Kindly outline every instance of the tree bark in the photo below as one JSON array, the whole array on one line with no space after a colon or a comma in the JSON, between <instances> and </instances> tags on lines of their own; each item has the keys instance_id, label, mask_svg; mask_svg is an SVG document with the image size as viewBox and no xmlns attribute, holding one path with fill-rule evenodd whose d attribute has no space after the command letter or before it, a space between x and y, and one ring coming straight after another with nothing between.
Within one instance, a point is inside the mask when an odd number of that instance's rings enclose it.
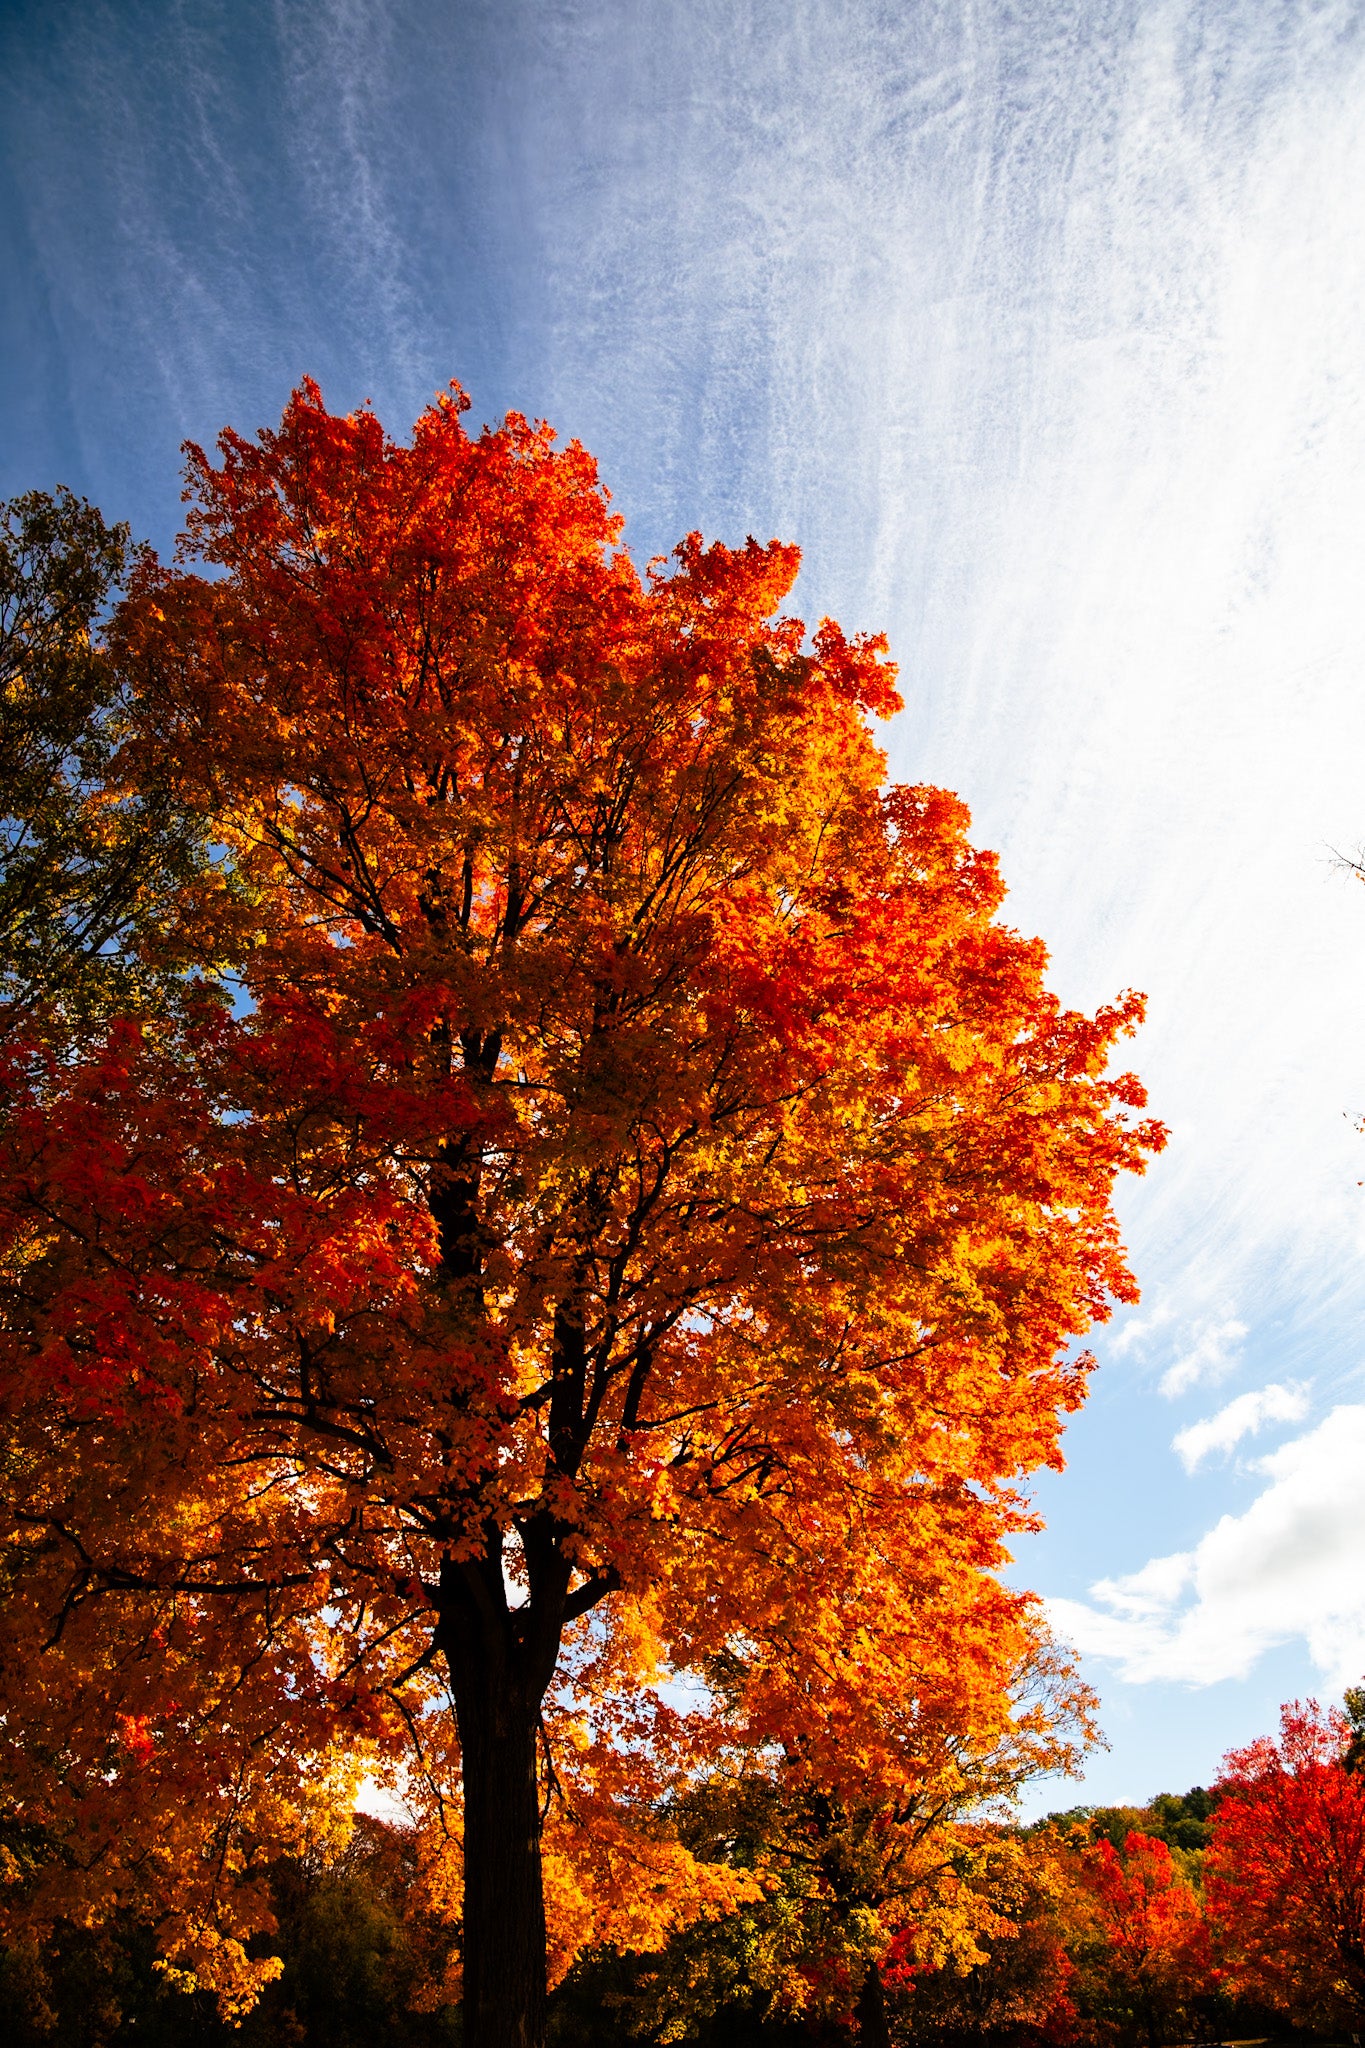
<instances>
[{"instance_id":1,"label":"tree bark","mask_svg":"<svg viewBox=\"0 0 1365 2048\"><path fill-rule=\"evenodd\" d=\"M544 2048L547 2019L546 1942L537 1757L542 1702L554 1674L566 1620L585 1612L613 1585L613 1575L595 1574L569 1599L573 1566L563 1550L564 1529L546 1512L516 1522L525 1568L525 1597L511 1606L504 1560L505 1528L493 1517L485 1522L483 1553L443 1559L435 1601L439 1617L436 1638L448 1665L460 1739L464 1799L463 2048ZM571 1481L583 1456L586 1363L582 1319L561 1303L555 1313L555 1342L548 1433L551 1470ZM442 1272L449 1287L467 1289L470 1307L482 1302L476 1170L448 1171L430 1201L440 1235ZM466 1069L483 1059L490 1074L497 1065L498 1039L492 1034L478 1046L465 1042Z\"/></svg>"},{"instance_id":2,"label":"tree bark","mask_svg":"<svg viewBox=\"0 0 1365 2048\"><path fill-rule=\"evenodd\" d=\"M439 1616L437 1640L447 1660L460 1740L464 1797L463 2048L543 2048L546 2029L546 1929L543 1899L537 1757L541 1703L553 1672L563 1621L568 1564L556 1574L533 1568L533 1577L551 1579L552 1599L509 1607L503 1567L503 1538L495 1523L487 1524L484 1554L443 1562L436 1597Z\"/></svg>"},{"instance_id":3,"label":"tree bark","mask_svg":"<svg viewBox=\"0 0 1365 2048\"><path fill-rule=\"evenodd\" d=\"M514 1685L480 1684L476 1675L465 1672L455 1690L462 1755L464 1794L463 2014L465 2048L543 2048L546 2025L546 1945L536 1764L537 1712Z\"/></svg>"},{"instance_id":4,"label":"tree bark","mask_svg":"<svg viewBox=\"0 0 1365 2048\"><path fill-rule=\"evenodd\" d=\"M868 1964L856 2010L859 2048L890 2048L890 2038L885 2005L884 1992L878 1963L874 1960Z\"/></svg>"}]
</instances>

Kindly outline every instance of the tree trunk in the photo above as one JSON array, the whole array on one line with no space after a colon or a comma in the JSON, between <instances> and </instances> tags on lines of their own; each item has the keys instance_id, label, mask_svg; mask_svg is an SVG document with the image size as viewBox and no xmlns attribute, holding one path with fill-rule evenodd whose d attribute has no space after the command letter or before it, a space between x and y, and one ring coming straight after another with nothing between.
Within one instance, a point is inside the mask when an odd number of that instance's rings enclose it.
<instances>
[{"instance_id":1,"label":"tree trunk","mask_svg":"<svg viewBox=\"0 0 1365 2048\"><path fill-rule=\"evenodd\" d=\"M859 2048L890 2048L890 2041L883 1987L878 1963L874 1960L868 1964L856 2010Z\"/></svg>"},{"instance_id":2,"label":"tree trunk","mask_svg":"<svg viewBox=\"0 0 1365 2048\"><path fill-rule=\"evenodd\" d=\"M537 1713L509 1687L470 1685L466 1676L456 1693L462 1757L465 1810L463 1941L464 2048L543 2048L546 2025L546 1951L536 1759Z\"/></svg>"}]
</instances>

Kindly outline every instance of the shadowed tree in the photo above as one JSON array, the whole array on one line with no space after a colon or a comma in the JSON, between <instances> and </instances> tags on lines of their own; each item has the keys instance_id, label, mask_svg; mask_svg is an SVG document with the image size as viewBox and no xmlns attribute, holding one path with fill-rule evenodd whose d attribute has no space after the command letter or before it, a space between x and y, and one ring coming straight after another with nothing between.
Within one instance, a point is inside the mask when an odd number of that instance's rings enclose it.
<instances>
[{"instance_id":1,"label":"shadowed tree","mask_svg":"<svg viewBox=\"0 0 1365 2048\"><path fill-rule=\"evenodd\" d=\"M202 833L194 817L177 805L164 776L135 781L121 771L118 756L136 715L135 695L98 638L110 605L141 556L124 525L108 526L97 509L67 491L31 492L0 506L0 1014L12 1028L37 1005L57 999L75 1014L104 1013L135 1000L148 967L128 943L163 914L169 897L202 860Z\"/></svg>"}]
</instances>

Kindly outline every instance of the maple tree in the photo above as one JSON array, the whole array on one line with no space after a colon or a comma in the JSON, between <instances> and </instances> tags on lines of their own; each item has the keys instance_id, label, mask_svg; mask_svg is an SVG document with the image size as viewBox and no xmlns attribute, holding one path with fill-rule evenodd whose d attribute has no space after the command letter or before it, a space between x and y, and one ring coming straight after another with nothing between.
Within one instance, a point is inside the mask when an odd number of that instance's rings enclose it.
<instances>
[{"instance_id":1,"label":"maple tree","mask_svg":"<svg viewBox=\"0 0 1365 2048\"><path fill-rule=\"evenodd\" d=\"M185 1382L169 1384L176 1345L193 1373L204 1284L174 1267L187 1242L180 1174L192 1173L192 1128L198 1108L181 1048L124 1026L87 1058L40 1056L22 1034L12 1034L0 1059L0 1322L6 1341L0 1425L4 1476L4 1602L0 1604L0 1892L7 1935L32 1942L58 1918L84 1925L127 1913L153 1924L169 1978L214 1989L228 2011L243 2009L278 1965L247 1956L247 1940L269 1917L262 1882L271 1856L334 1829L357 1778L317 1704L311 1640L296 1613L252 1607L245 1577L233 1581L242 1597L205 1599L203 1554L230 1541L235 1486L212 1472L224 1442L206 1435L203 1459L182 1454L199 1417Z\"/></svg>"},{"instance_id":2,"label":"maple tree","mask_svg":"<svg viewBox=\"0 0 1365 2048\"><path fill-rule=\"evenodd\" d=\"M1032 1604L983 1576L972 1591L995 1604L994 1627L986 1630L968 1613L922 1602L914 1661L906 1659L900 1690L880 1703L883 1720L900 1720L879 1776L861 1779L839 1767L837 1731L829 1754L805 1743L780 1752L731 1750L673 1803L672 1820L683 1841L707 1860L725 1860L754 1874L753 1895L727 1914L690 1930L634 1970L629 1991L609 1994L628 2032L652 2041L689 2039L698 2023L727 2008L744 2009L754 2026L783 2013L852 2033L868 2048L888 2040L887 2002L912 1986L922 1971L969 1967L982 1958L981 1942L1004 1932L995 1867L1012 1852L1000 1824L982 1821L982 1811L1000 1813L1030 1778L1075 1767L1092 1732L1092 1698L1041 1629ZM976 1670L954 1670L954 1644L969 1643ZM986 1642L1000 1662L983 1668Z\"/></svg>"},{"instance_id":3,"label":"maple tree","mask_svg":"<svg viewBox=\"0 0 1365 2048\"><path fill-rule=\"evenodd\" d=\"M547 1976L541 1800L592 1813L599 1898L634 1942L740 1897L734 1876L659 1840L653 1787L728 1740L825 1760L831 1786L902 1779L933 1603L956 1607L959 1683L990 1670L1008 1605L966 1598L1029 1515L1017 1479L1050 1461L1087 1376L1069 1341L1133 1292L1109 1203L1113 1181L1162 1140L1110 1051L1141 1014L1131 995L1091 1017L1064 1010L1044 985L1044 949L1000 924L996 863L968 843L965 808L942 790L890 786L867 721L899 703L883 643L781 614L798 562L790 546L680 544L672 563L636 572L586 452L517 417L471 437L458 393L433 405L399 446L368 411L337 418L305 384L274 431L191 453L185 567L142 565L112 644L146 711L135 764L208 828L228 863L186 883L167 951L231 966L235 1008L190 987L171 1022L120 1029L73 1071L27 1046L4 1176L13 1668L23 1715L43 1729L82 1671L117 1676L122 1720L67 1714L72 1808L49 1828L109 1810L111 1727L136 1765L224 1803L231 1735L248 1737L244 1804L223 1835L245 1883L271 1838L279 1773L323 1785L341 1757L407 1755L461 1851L465 2038L471 2048L541 2040ZM232 1896L200 1859L183 1915L237 1948ZM659 1680L724 1674L688 1711Z\"/></svg>"},{"instance_id":4,"label":"maple tree","mask_svg":"<svg viewBox=\"0 0 1365 2048\"><path fill-rule=\"evenodd\" d=\"M1153 2045L1167 2038L1183 2038L1188 2031L1191 2003L1205 1987L1211 1967L1207 1926L1201 1898L1182 1862L1182 1855L1160 1840L1132 1829L1119 1850L1105 1837L1076 1853L1074 1877L1086 1906L1091 1939L1077 1944L1081 1995L1122 2035L1135 2036Z\"/></svg>"},{"instance_id":5,"label":"maple tree","mask_svg":"<svg viewBox=\"0 0 1365 2048\"><path fill-rule=\"evenodd\" d=\"M1207 1884L1223 1960L1233 1986L1308 2024L1357 2024L1365 2009L1365 1785L1348 1764L1358 1722L1341 1711L1295 1701L1282 1708L1279 1739L1264 1737L1225 1758L1207 1863Z\"/></svg>"}]
</instances>

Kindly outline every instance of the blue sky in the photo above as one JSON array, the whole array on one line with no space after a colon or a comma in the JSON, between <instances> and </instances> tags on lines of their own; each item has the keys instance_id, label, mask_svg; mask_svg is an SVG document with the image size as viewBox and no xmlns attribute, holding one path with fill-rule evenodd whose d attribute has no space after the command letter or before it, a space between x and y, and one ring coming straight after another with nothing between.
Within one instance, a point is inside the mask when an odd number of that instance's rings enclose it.
<instances>
[{"instance_id":1,"label":"blue sky","mask_svg":"<svg viewBox=\"0 0 1365 2048\"><path fill-rule=\"evenodd\" d=\"M454 375L486 419L517 405L592 447L643 558L695 526L728 539L779 534L804 546L799 608L890 631L908 702L887 736L895 773L956 787L1005 863L1011 920L1049 941L1059 991L1089 1005L1131 984L1150 993L1150 1021L1134 1054L1173 1144L1122 1210L1145 1301L1097 1341L1103 1370L1018 1566L1083 1650L1113 1747L1091 1769L1085 1796L1138 1798L1210 1778L1223 1748L1271 1725L1278 1700L1365 1672L1365 1061L1365 893L1331 862L1365 840L1365 234L1365 5L1359 0L898 0L0 0L0 492L67 481L165 548L178 524L178 443L270 422L304 372L341 408L369 397L396 433Z\"/></svg>"}]
</instances>

